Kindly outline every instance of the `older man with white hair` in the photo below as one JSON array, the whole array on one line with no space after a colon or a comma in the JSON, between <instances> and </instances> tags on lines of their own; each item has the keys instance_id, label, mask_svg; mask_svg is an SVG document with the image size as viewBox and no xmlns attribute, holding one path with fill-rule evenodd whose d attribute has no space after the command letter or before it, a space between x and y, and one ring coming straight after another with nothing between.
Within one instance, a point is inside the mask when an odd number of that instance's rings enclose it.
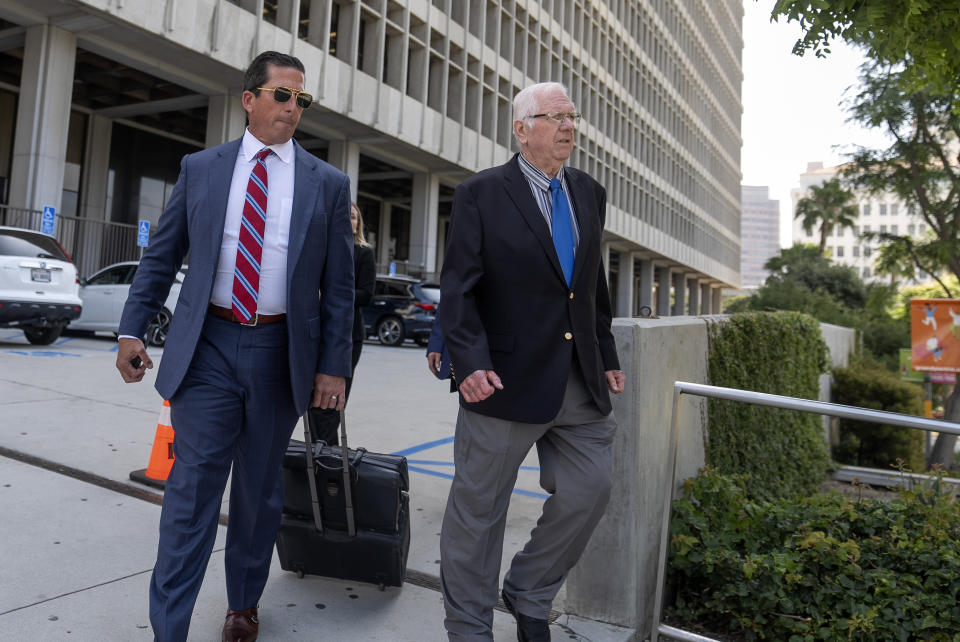
<instances>
[{"instance_id":1,"label":"older man with white hair","mask_svg":"<svg viewBox=\"0 0 960 642\"><path fill-rule=\"evenodd\" d=\"M520 464L535 444L540 458L540 484L550 495L528 543L514 557L503 583L503 602L517 620L519 641L550 640L547 616L569 569L576 563L606 507L611 483L612 443L616 427L609 394L623 391L624 382L611 332L611 312L600 250L606 203L605 189L584 172L564 166L573 149L575 128L581 119L562 84L540 83L524 89L515 96L513 130L522 151L505 164L484 171L463 182L456 191L441 284L444 299L438 315L460 396L455 443L455 471L441 532L441 579L446 611L445 626L450 640L491 640L507 509Z\"/></svg>"}]
</instances>

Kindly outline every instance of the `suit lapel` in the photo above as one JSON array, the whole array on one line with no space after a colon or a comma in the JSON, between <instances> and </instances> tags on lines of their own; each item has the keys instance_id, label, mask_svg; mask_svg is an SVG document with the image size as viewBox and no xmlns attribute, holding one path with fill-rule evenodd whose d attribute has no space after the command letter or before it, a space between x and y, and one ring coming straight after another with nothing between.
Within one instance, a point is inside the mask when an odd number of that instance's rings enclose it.
<instances>
[{"instance_id":1,"label":"suit lapel","mask_svg":"<svg viewBox=\"0 0 960 642\"><path fill-rule=\"evenodd\" d=\"M519 166L518 157L514 156L505 167L506 191L537 239L559 278L565 281L550 231L542 213L531 191L530 185Z\"/></svg>"},{"instance_id":2,"label":"suit lapel","mask_svg":"<svg viewBox=\"0 0 960 642\"><path fill-rule=\"evenodd\" d=\"M223 236L227 204L233 176L242 139L238 139L223 146L214 162L210 164L208 172L208 196L206 218L209 233L206 236L208 255L212 257L215 265L218 260Z\"/></svg>"},{"instance_id":3,"label":"suit lapel","mask_svg":"<svg viewBox=\"0 0 960 642\"><path fill-rule=\"evenodd\" d=\"M316 208L317 196L319 188L319 175L317 171L317 159L305 151L294 140L295 152L295 171L294 194L291 211L288 241L287 266L288 283L290 282L301 251L303 247L308 227Z\"/></svg>"},{"instance_id":4,"label":"suit lapel","mask_svg":"<svg viewBox=\"0 0 960 642\"><path fill-rule=\"evenodd\" d=\"M580 233L580 237L574 260L574 272L571 279L571 284L576 283L586 261L587 248L591 247L597 233L595 209L587 187L581 177L567 168L565 172L566 181L570 190L570 197L573 203L574 212Z\"/></svg>"}]
</instances>

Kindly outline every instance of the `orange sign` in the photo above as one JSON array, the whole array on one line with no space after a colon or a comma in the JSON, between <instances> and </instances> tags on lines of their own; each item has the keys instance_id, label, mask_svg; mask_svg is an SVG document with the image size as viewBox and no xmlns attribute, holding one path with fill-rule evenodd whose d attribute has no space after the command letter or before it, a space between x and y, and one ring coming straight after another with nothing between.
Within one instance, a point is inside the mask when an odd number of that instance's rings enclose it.
<instances>
[{"instance_id":1,"label":"orange sign","mask_svg":"<svg viewBox=\"0 0 960 642\"><path fill-rule=\"evenodd\" d=\"M910 311L912 355L912 368L916 371L941 372L960 372L960 299L912 299Z\"/></svg>"}]
</instances>

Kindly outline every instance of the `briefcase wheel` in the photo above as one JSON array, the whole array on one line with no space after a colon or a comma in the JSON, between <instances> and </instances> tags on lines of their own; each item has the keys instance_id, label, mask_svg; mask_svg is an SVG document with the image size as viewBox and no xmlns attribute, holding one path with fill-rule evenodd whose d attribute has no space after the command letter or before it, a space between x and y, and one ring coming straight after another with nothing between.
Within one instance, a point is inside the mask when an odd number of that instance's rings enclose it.
<instances>
[{"instance_id":1,"label":"briefcase wheel","mask_svg":"<svg viewBox=\"0 0 960 642\"><path fill-rule=\"evenodd\" d=\"M298 579L302 579L304 577L304 573L302 569L298 569L296 572Z\"/></svg>"},{"instance_id":2,"label":"briefcase wheel","mask_svg":"<svg viewBox=\"0 0 960 642\"><path fill-rule=\"evenodd\" d=\"M381 592L385 591L386 586L385 585L384 583L380 583L378 586L378 587Z\"/></svg>"}]
</instances>

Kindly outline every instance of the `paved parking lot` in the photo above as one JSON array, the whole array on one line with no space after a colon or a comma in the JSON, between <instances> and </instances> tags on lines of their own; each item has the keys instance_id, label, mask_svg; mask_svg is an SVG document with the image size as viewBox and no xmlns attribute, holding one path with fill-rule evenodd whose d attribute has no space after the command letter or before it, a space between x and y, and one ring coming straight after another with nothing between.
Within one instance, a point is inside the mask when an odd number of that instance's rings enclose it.
<instances>
[{"instance_id":1,"label":"paved parking lot","mask_svg":"<svg viewBox=\"0 0 960 642\"><path fill-rule=\"evenodd\" d=\"M124 384L113 366L116 341L110 336L65 336L49 347L30 346L18 330L0 329L0 456L0 540L5 543L0 586L0 638L15 640L148 640L147 587L156 549L156 530L159 517L158 492L128 480L129 472L147 466L162 400L152 386L156 369L139 384ZM440 523L453 469L452 446L457 399L427 371L423 350L411 343L395 349L367 342L358 368L347 414L350 444L374 451L405 454L410 459L412 538L408 565L412 580L401 589L378 591L375 587L310 577L302 579L280 570L276 559L261 607L261 640L327 639L334 640L442 640L442 601L436 588ZM531 455L520 473L509 516L504 548L504 567L526 539L538 516L542 498L535 455ZM221 532L196 609L190 640L217 640L225 606ZM494 630L498 640L515 640L512 617L497 611ZM558 625L576 625L562 615L554 627L554 639L588 639ZM589 639L618 639L616 633L606 632ZM163 351L155 348L150 351L156 364ZM563 609L562 592L556 608Z\"/></svg>"}]
</instances>

